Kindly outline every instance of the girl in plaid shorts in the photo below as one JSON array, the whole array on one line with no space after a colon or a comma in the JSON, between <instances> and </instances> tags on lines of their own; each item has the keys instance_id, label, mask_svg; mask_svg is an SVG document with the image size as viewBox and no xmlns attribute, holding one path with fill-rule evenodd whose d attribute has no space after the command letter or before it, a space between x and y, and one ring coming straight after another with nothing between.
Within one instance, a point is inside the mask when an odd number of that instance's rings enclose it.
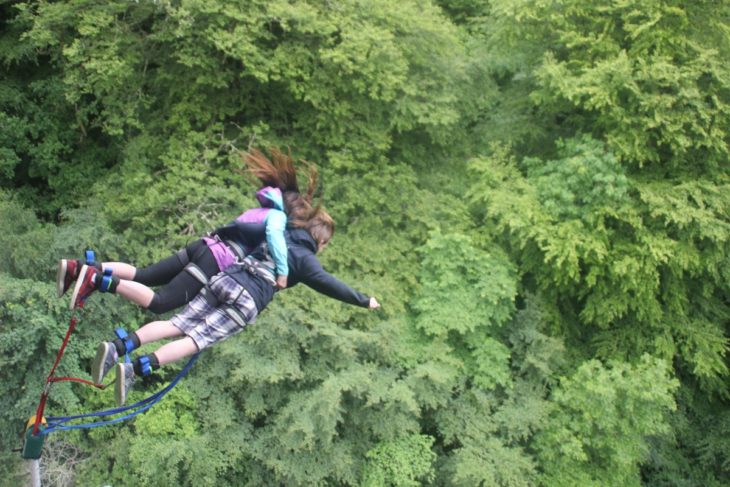
<instances>
[{"instance_id":1,"label":"girl in plaid shorts","mask_svg":"<svg viewBox=\"0 0 730 487\"><path fill-rule=\"evenodd\" d=\"M144 326L135 332L140 345L170 338L177 339L162 346L152 353L138 358L131 363L118 362L120 354L112 342L101 343L92 368L100 382L108 371L116 365L115 399L122 406L136 377L150 374L159 367L195 353L238 333L255 320L257 316L269 304L277 290L271 260L266 245L261 244L241 262L214 276L208 286L189 303L184 310L166 321L155 321ZM317 208L305 228L295 228L284 231L288 249L289 287L302 283L321 293L347 303L371 309L380 308L378 301L349 287L324 270L316 256L328 243L334 231L334 222L324 209Z\"/></svg>"}]
</instances>

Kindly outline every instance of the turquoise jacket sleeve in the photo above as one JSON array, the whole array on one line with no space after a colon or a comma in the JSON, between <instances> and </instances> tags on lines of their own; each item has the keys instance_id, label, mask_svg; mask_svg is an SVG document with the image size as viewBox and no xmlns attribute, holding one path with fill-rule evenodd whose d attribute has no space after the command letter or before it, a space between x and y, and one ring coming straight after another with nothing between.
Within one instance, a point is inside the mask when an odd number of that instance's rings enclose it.
<instances>
[{"instance_id":1,"label":"turquoise jacket sleeve","mask_svg":"<svg viewBox=\"0 0 730 487\"><path fill-rule=\"evenodd\" d=\"M268 211L265 219L266 233L266 239L270 254L274 261L277 275L284 276L288 276L289 272L288 263L288 254L284 234L287 222L287 216L283 211L272 209Z\"/></svg>"}]
</instances>

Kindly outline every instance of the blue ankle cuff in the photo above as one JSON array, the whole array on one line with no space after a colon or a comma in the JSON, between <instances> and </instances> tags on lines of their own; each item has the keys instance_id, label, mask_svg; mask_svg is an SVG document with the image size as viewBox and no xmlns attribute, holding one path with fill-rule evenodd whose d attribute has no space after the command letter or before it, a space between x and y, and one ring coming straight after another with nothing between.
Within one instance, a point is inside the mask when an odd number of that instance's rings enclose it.
<instances>
[{"instance_id":1,"label":"blue ankle cuff","mask_svg":"<svg viewBox=\"0 0 730 487\"><path fill-rule=\"evenodd\" d=\"M109 292L111 289L113 276L112 275L113 270L110 268L108 268L103 271L100 282L98 284L98 289L102 292Z\"/></svg>"},{"instance_id":2,"label":"blue ankle cuff","mask_svg":"<svg viewBox=\"0 0 730 487\"><path fill-rule=\"evenodd\" d=\"M152 366L151 366L149 357L145 355L146 356L139 357L138 360L139 370L135 370L135 372L140 372L142 376L147 376L151 374L152 370ZM137 369L137 367L134 368Z\"/></svg>"},{"instance_id":3,"label":"blue ankle cuff","mask_svg":"<svg viewBox=\"0 0 730 487\"><path fill-rule=\"evenodd\" d=\"M125 357L125 362L129 363L131 360L129 354L137 348L135 341L132 334L128 334L122 327L118 327L115 329L115 333L121 343Z\"/></svg>"}]
</instances>

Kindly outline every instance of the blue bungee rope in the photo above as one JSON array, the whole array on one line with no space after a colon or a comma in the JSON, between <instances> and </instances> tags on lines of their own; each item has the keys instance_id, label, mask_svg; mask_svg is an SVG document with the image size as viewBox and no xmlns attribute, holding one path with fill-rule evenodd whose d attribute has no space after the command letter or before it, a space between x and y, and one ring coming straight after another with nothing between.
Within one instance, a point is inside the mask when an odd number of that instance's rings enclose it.
<instances>
[{"instance_id":1,"label":"blue bungee rope","mask_svg":"<svg viewBox=\"0 0 730 487\"><path fill-rule=\"evenodd\" d=\"M166 387L154 394L138 402L133 404L91 413L82 414L70 416L53 416L47 417L48 427L40 433L45 436L52 432L58 431L82 429L86 429L118 423L131 418L147 410L159 401L188 373L192 366L198 358L199 353L195 353L188 362L172 381ZM65 425L67 422L79 419L94 417L111 416L131 410L136 408L140 408L132 412L123 416L107 420L81 424Z\"/></svg>"}]
</instances>

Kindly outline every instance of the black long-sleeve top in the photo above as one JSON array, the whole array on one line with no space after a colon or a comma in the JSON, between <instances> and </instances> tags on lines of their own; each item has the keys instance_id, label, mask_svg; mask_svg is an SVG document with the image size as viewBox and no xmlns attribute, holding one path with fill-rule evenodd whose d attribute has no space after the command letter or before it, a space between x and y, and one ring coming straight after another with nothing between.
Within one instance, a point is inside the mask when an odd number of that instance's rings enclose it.
<instances>
[{"instance_id":1,"label":"black long-sleeve top","mask_svg":"<svg viewBox=\"0 0 730 487\"><path fill-rule=\"evenodd\" d=\"M350 287L325 271L316 256L317 245L313 238L304 229L289 229L284 232L287 245L289 272L287 289L301 282L316 291L349 304L365 307L369 306L370 298ZM247 271L243 266L234 265L225 270L250 293L256 304L259 314L273 298L275 290L266 280ZM265 260L264 250L260 245L249 255L260 260Z\"/></svg>"}]
</instances>

